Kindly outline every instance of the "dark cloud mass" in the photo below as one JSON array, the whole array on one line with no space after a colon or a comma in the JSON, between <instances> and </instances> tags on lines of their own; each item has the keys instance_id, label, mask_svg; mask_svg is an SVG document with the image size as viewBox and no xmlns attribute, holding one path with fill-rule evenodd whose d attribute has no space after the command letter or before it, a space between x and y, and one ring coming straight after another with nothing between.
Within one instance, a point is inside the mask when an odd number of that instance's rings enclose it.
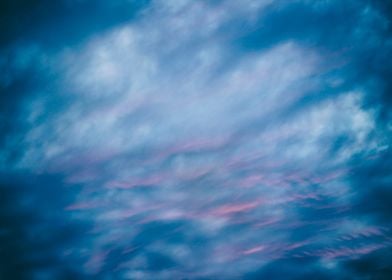
<instances>
[{"instance_id":1,"label":"dark cloud mass","mask_svg":"<svg viewBox=\"0 0 392 280\"><path fill-rule=\"evenodd\" d=\"M239 1L142 0L92 1L87 0L37 1L0 1L0 279L342 279L381 280L392 279L392 162L391 157L392 101L392 6L390 1L347 0Z\"/></svg>"}]
</instances>

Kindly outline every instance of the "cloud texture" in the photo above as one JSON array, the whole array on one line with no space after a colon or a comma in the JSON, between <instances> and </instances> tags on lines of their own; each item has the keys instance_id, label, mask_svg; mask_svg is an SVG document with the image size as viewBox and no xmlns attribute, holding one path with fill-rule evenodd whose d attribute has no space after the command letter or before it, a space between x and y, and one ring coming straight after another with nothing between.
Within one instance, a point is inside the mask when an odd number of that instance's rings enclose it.
<instances>
[{"instance_id":1,"label":"cloud texture","mask_svg":"<svg viewBox=\"0 0 392 280\"><path fill-rule=\"evenodd\" d=\"M177 0L134 1L37 1L33 2L18 0L1 3L0 82L0 190L1 194L0 243L0 277L7 279L384 279L392 277L391 248L392 183L391 140L391 7L388 1L269 1L199 1Z\"/></svg>"}]
</instances>

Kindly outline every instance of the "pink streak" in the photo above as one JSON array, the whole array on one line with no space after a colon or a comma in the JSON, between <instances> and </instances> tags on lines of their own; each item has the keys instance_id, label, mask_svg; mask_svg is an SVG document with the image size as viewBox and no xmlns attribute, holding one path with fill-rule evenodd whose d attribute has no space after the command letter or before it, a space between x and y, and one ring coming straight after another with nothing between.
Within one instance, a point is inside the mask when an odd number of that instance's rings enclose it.
<instances>
[{"instance_id":1,"label":"pink streak","mask_svg":"<svg viewBox=\"0 0 392 280\"><path fill-rule=\"evenodd\" d=\"M214 214L221 215L223 216L237 213L244 212L248 211L255 208L260 205L260 201L256 201L254 202L243 203L235 204L227 204L221 207L220 207L214 211L213 210Z\"/></svg>"},{"instance_id":2,"label":"pink streak","mask_svg":"<svg viewBox=\"0 0 392 280\"><path fill-rule=\"evenodd\" d=\"M265 250L266 247L262 245L255 247L244 251L242 252L244 255L248 255L257 253Z\"/></svg>"},{"instance_id":3,"label":"pink streak","mask_svg":"<svg viewBox=\"0 0 392 280\"><path fill-rule=\"evenodd\" d=\"M267 219L266 221L255 224L255 227L264 227L270 225L275 224L280 221L282 220L278 218L269 218L271 219Z\"/></svg>"}]
</instances>

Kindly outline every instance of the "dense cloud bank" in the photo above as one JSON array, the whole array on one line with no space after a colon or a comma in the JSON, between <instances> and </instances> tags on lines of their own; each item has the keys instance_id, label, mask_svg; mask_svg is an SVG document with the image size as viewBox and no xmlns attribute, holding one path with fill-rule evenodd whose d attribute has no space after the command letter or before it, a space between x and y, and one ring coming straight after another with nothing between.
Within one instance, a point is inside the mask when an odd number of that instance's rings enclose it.
<instances>
[{"instance_id":1,"label":"dense cloud bank","mask_svg":"<svg viewBox=\"0 0 392 280\"><path fill-rule=\"evenodd\" d=\"M0 241L0 279L388 279L392 278L391 233L392 200L391 123L392 83L392 7L389 1L307 1L236 0L216 1L162 0L140 1L133 0L101 1L75 0L49 1L18 1L1 1L0 8Z\"/></svg>"}]
</instances>

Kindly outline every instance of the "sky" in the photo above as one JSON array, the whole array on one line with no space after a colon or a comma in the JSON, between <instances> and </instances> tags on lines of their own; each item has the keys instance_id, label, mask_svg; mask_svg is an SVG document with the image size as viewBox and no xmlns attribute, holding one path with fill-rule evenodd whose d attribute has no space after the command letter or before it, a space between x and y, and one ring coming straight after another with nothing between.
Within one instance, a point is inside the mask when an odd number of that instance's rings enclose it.
<instances>
[{"instance_id":1,"label":"sky","mask_svg":"<svg viewBox=\"0 0 392 280\"><path fill-rule=\"evenodd\" d=\"M109 0L4 0L0 5L0 279L50 280L55 279L324 279L392 279L392 12L392 2L379 0Z\"/></svg>"}]
</instances>

